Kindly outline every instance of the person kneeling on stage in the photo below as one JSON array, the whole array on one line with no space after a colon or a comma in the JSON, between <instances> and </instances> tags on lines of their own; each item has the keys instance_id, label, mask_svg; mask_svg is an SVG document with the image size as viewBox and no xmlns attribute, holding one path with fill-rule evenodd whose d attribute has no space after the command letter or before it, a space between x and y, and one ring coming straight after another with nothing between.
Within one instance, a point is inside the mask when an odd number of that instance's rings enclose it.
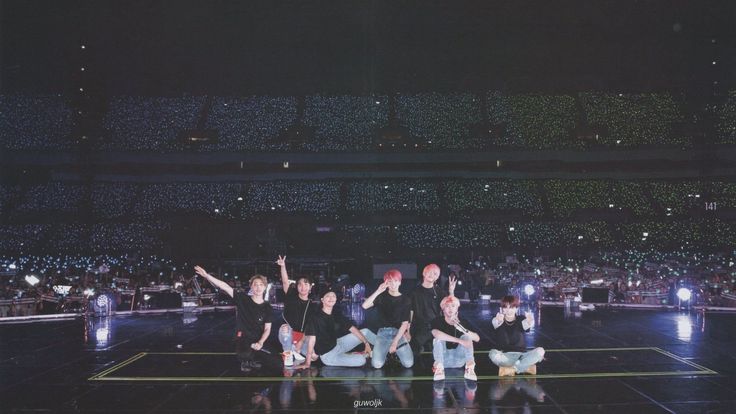
<instances>
[{"instance_id":1,"label":"person kneeling on stage","mask_svg":"<svg viewBox=\"0 0 736 414\"><path fill-rule=\"evenodd\" d=\"M495 334L495 339L498 349L490 349L489 356L491 361L499 367L499 376L511 376L522 373L536 374L536 364L544 359L545 350L539 346L528 352L524 333L534 327L534 319L531 312L527 312L522 316L516 316L519 305L519 298L514 296L506 296L502 298L500 311L492 321Z\"/></svg>"},{"instance_id":2,"label":"person kneeling on stage","mask_svg":"<svg viewBox=\"0 0 736 414\"><path fill-rule=\"evenodd\" d=\"M315 307L310 305L309 293L312 285L310 280L305 277L298 278L296 284L291 284L288 277L288 273L286 267L286 256L280 256L276 262L280 267L281 279L285 296L284 302L283 319L285 323L280 326L278 338L283 348L283 360L285 368L293 366L295 361L299 364L306 359L300 351L305 352L307 343L304 339L304 330L310 314L313 313Z\"/></svg>"},{"instance_id":3,"label":"person kneeling on stage","mask_svg":"<svg viewBox=\"0 0 736 414\"><path fill-rule=\"evenodd\" d=\"M209 274L201 266L195 266L196 274L206 279L213 285L233 298L236 309L236 324L237 328L236 339L236 351L241 364L241 371L246 372L263 367L261 363L256 360L256 351L263 351L257 354L264 354L263 347L270 334L271 329L272 305L263 299L267 284L267 279L261 275L256 275L250 278L250 289L253 296L249 296L247 292L240 290L235 291L232 287L225 282ZM258 355L260 359L271 361L262 355Z\"/></svg>"},{"instance_id":4,"label":"person kneeling on stage","mask_svg":"<svg viewBox=\"0 0 736 414\"><path fill-rule=\"evenodd\" d=\"M299 369L309 368L312 362L318 358L327 366L357 367L365 365L367 358L371 353L371 343L375 343L375 335L368 329L357 330L353 322L334 309L337 298L335 292L327 290L322 296L322 307L311 315L305 329L305 338L308 342L306 361L295 368ZM364 353L351 353L350 351L361 343L365 346Z\"/></svg>"},{"instance_id":5,"label":"person kneeling on stage","mask_svg":"<svg viewBox=\"0 0 736 414\"><path fill-rule=\"evenodd\" d=\"M382 368L389 353L397 355L402 366L409 369L414 363L414 357L410 346L404 335L408 331L411 305L410 300L399 292L402 276L398 270L392 269L384 273L384 281L373 294L368 297L362 305L363 309L369 309L375 305L378 311L379 318L381 323L376 335L376 341L373 353L372 364L373 368Z\"/></svg>"},{"instance_id":6,"label":"person kneeling on stage","mask_svg":"<svg viewBox=\"0 0 736 414\"><path fill-rule=\"evenodd\" d=\"M434 380L439 381L445 379L444 368L459 368L465 366L464 378L477 382L477 376L475 372L474 346L473 342L477 342L481 339L477 333L467 330L463 325L468 323L457 318L460 304L459 299L453 296L447 296L439 303L443 316L435 319L432 324L434 366L433 364Z\"/></svg>"}]
</instances>

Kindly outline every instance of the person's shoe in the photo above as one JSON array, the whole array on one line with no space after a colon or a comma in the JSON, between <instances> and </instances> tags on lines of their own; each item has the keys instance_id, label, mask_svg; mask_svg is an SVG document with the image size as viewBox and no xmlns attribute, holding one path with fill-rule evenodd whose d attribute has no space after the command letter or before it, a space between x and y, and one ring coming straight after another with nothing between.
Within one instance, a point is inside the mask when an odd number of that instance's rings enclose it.
<instances>
[{"instance_id":1,"label":"person's shoe","mask_svg":"<svg viewBox=\"0 0 736 414\"><path fill-rule=\"evenodd\" d=\"M433 395L434 399L438 400L442 400L444 399L445 391L444 387L445 383L444 380L437 380L437 382L434 382L433 387Z\"/></svg>"},{"instance_id":2,"label":"person's shoe","mask_svg":"<svg viewBox=\"0 0 736 414\"><path fill-rule=\"evenodd\" d=\"M531 365L526 369L525 373L533 375L536 375L537 372L536 365Z\"/></svg>"},{"instance_id":3,"label":"person's shoe","mask_svg":"<svg viewBox=\"0 0 736 414\"><path fill-rule=\"evenodd\" d=\"M249 365L247 361L243 361L242 363L241 361L240 368L241 372L245 373L249 373L251 371L251 367Z\"/></svg>"},{"instance_id":4,"label":"person's shoe","mask_svg":"<svg viewBox=\"0 0 736 414\"><path fill-rule=\"evenodd\" d=\"M499 377L510 376L515 376L516 372L516 370L512 367L504 367L500 366L498 375Z\"/></svg>"},{"instance_id":5,"label":"person's shoe","mask_svg":"<svg viewBox=\"0 0 736 414\"><path fill-rule=\"evenodd\" d=\"M282 353L283 362L285 367L290 367L294 365L294 362L295 358L292 352L290 351L286 351Z\"/></svg>"},{"instance_id":6,"label":"person's shoe","mask_svg":"<svg viewBox=\"0 0 736 414\"><path fill-rule=\"evenodd\" d=\"M262 368L262 364L260 362L253 360L247 362L252 369L258 369Z\"/></svg>"},{"instance_id":7,"label":"person's shoe","mask_svg":"<svg viewBox=\"0 0 736 414\"><path fill-rule=\"evenodd\" d=\"M306 359L306 357L302 355L298 352L294 351L290 352L292 353L294 359L297 363L301 363L305 361Z\"/></svg>"},{"instance_id":8,"label":"person's shoe","mask_svg":"<svg viewBox=\"0 0 736 414\"><path fill-rule=\"evenodd\" d=\"M433 367L433 380L436 381L440 381L445 379L445 375L444 368L442 364L435 364Z\"/></svg>"},{"instance_id":9,"label":"person's shoe","mask_svg":"<svg viewBox=\"0 0 736 414\"><path fill-rule=\"evenodd\" d=\"M466 365L465 369L464 378L468 380L475 381L478 379L476 374L474 370L475 366L475 364L471 364L473 365Z\"/></svg>"}]
</instances>

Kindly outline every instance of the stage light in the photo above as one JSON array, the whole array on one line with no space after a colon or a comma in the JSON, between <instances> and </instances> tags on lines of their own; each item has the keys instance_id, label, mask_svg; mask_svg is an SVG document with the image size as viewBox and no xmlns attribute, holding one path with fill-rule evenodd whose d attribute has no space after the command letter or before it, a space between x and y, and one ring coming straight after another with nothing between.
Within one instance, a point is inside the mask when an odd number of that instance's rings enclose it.
<instances>
[{"instance_id":1,"label":"stage light","mask_svg":"<svg viewBox=\"0 0 736 414\"><path fill-rule=\"evenodd\" d=\"M680 288L677 292L677 294L678 298L682 301L689 301L691 297L692 293L689 289L685 288Z\"/></svg>"},{"instance_id":2,"label":"stage light","mask_svg":"<svg viewBox=\"0 0 736 414\"><path fill-rule=\"evenodd\" d=\"M89 297L94 296L94 289L88 288L84 290L83 293L86 297Z\"/></svg>"},{"instance_id":3,"label":"stage light","mask_svg":"<svg viewBox=\"0 0 736 414\"><path fill-rule=\"evenodd\" d=\"M534 294L535 293L535 289L531 284L527 284L524 288L524 293L528 296L530 296Z\"/></svg>"},{"instance_id":4,"label":"stage light","mask_svg":"<svg viewBox=\"0 0 736 414\"><path fill-rule=\"evenodd\" d=\"M103 308L107 307L109 300L107 296L105 295L101 295L96 299L96 303L98 307Z\"/></svg>"},{"instance_id":5,"label":"stage light","mask_svg":"<svg viewBox=\"0 0 736 414\"><path fill-rule=\"evenodd\" d=\"M40 280L34 275L27 275L24 280L32 286L34 286L39 283Z\"/></svg>"},{"instance_id":6,"label":"stage light","mask_svg":"<svg viewBox=\"0 0 736 414\"><path fill-rule=\"evenodd\" d=\"M601 279L595 279L597 280L593 280L589 283L594 284L602 284L603 282L603 280Z\"/></svg>"}]
</instances>

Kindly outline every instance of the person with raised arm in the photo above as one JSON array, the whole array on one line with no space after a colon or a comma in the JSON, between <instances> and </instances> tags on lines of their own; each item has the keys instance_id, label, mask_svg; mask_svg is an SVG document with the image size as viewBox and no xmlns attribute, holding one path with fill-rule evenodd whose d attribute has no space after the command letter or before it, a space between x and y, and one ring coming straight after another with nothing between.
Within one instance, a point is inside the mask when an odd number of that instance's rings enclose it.
<instances>
[{"instance_id":1,"label":"person with raised arm","mask_svg":"<svg viewBox=\"0 0 736 414\"><path fill-rule=\"evenodd\" d=\"M285 294L283 316L284 323L279 330L279 340L282 345L284 366L290 367L297 363L305 362L305 358L302 353L306 353L307 344L304 338L304 330L310 314L314 311L309 296L312 285L311 281L306 277L299 277L294 285L289 279L286 264L286 256L279 256L275 263L279 265L282 285Z\"/></svg>"},{"instance_id":2,"label":"person with raised arm","mask_svg":"<svg viewBox=\"0 0 736 414\"><path fill-rule=\"evenodd\" d=\"M200 266L195 266L196 275L203 277L211 284L232 297L236 308L236 350L241 366L241 371L246 372L263 367L262 363L256 360L257 351L263 351L258 354L265 354L264 345L270 334L271 328L272 308L270 303L264 300L264 295L267 285L267 279L261 275L254 275L249 281L251 296L246 292L241 290L235 290L227 283L213 276ZM259 359L264 359L263 355L259 355Z\"/></svg>"},{"instance_id":3,"label":"person with raised arm","mask_svg":"<svg viewBox=\"0 0 736 414\"><path fill-rule=\"evenodd\" d=\"M412 367L414 362L414 356L410 346L404 335L408 331L410 315L411 303L409 299L398 291L402 280L402 274L396 269L391 269L384 274L383 282L373 294L366 298L362 306L366 310L375 306L378 312L380 326L376 334L376 341L371 362L374 368L382 368L389 353L397 355L402 366L406 368Z\"/></svg>"},{"instance_id":4,"label":"person with raised arm","mask_svg":"<svg viewBox=\"0 0 736 414\"><path fill-rule=\"evenodd\" d=\"M536 364L544 359L545 350L541 346L528 351L524 333L530 330L534 325L533 313L527 312L521 316L516 316L519 306L519 298L515 296L504 296L501 301L501 308L492 321L497 347L490 350L489 357L493 363L499 366L499 376L511 376L522 373L536 374Z\"/></svg>"}]
</instances>

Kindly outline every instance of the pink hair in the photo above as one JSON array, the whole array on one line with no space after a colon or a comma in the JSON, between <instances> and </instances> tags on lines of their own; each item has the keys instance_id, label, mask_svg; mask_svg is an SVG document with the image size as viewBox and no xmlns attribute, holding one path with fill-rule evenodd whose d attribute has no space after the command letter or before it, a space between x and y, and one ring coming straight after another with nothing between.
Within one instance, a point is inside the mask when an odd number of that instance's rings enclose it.
<instances>
[{"instance_id":1,"label":"pink hair","mask_svg":"<svg viewBox=\"0 0 736 414\"><path fill-rule=\"evenodd\" d=\"M430 271L435 270L439 272L440 272L440 269L438 265L433 263L426 265L423 270L423 275L425 275L429 273Z\"/></svg>"},{"instance_id":2,"label":"pink hair","mask_svg":"<svg viewBox=\"0 0 736 414\"><path fill-rule=\"evenodd\" d=\"M402 276L399 270L395 269L390 269L384 274L383 278L384 282L386 282L390 280L397 280L401 283L402 277Z\"/></svg>"}]
</instances>

